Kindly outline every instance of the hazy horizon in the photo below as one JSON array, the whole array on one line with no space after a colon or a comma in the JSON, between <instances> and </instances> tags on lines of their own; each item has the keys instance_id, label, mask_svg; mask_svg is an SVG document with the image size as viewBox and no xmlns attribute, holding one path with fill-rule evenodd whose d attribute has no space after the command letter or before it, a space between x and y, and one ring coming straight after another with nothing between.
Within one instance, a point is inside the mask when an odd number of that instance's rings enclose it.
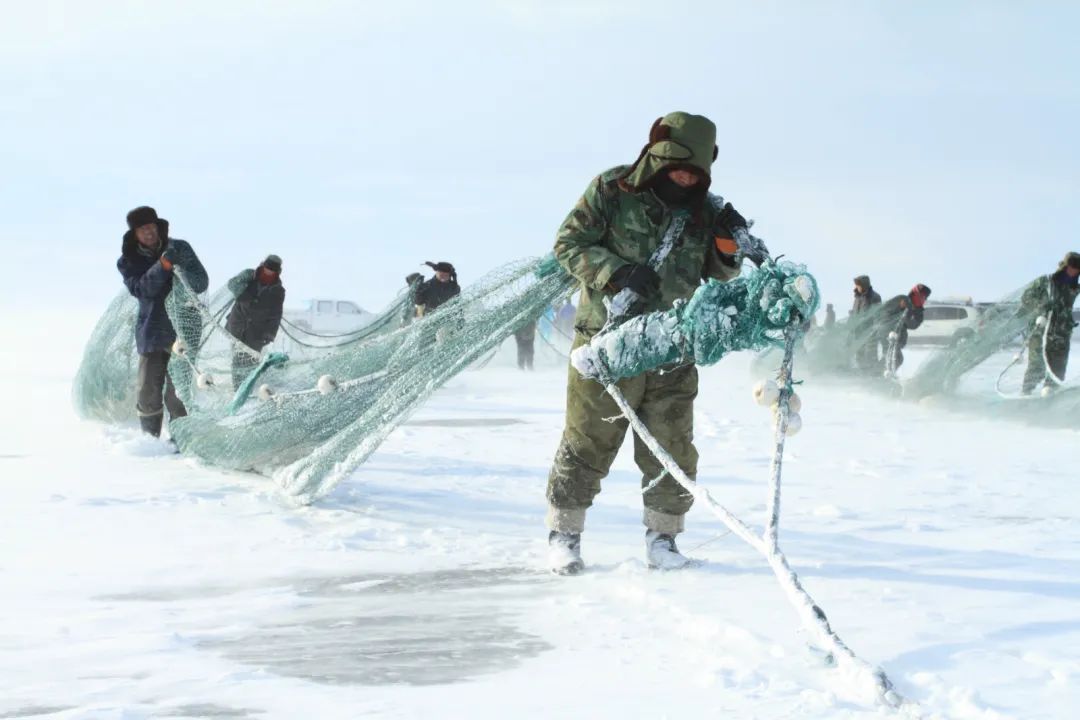
<instances>
[{"instance_id":1,"label":"hazy horizon","mask_svg":"<svg viewBox=\"0 0 1080 720\"><path fill-rule=\"evenodd\" d=\"M473 2L457 4L312 2L198 2L10 3L0 33L0 68L4 173L0 241L17 271L0 292L0 306L16 306L47 280L51 302L101 309L122 286L115 265L129 208L152 204L201 255L215 288L271 251L282 256L290 306L314 296L341 297L378 311L425 260L455 262L464 286L507 261L549 253L557 227L590 179L606 168L634 160L655 118L676 108L707 115L718 124L720 140L712 187L748 216L774 252L808 265L841 316L850 305L850 278L866 272L885 297L922 281L943 295L998 298L1053 267L1065 251L1080 249L1073 209L1080 190L1080 92L1075 81L1080 53L1071 37L1080 8L1067 3L931 2L678 2L666 5L612 2Z\"/></svg>"}]
</instances>

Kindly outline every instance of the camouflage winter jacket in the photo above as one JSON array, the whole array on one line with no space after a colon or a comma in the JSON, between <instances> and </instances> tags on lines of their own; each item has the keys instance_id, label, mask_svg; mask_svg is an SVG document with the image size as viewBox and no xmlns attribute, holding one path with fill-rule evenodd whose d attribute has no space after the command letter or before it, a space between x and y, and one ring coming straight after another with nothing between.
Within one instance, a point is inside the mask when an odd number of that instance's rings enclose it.
<instances>
[{"instance_id":1,"label":"camouflage winter jacket","mask_svg":"<svg viewBox=\"0 0 1080 720\"><path fill-rule=\"evenodd\" d=\"M602 298L614 295L615 289L610 284L611 275L623 265L648 262L654 250L660 245L673 216L672 211L650 190L629 192L621 188L618 181L628 173L629 166L619 166L605 172L593 180L559 229L554 248L555 257L570 274L581 282L581 297L575 318L576 330L588 337L603 328L607 314ZM715 208L706 201L698 218L688 223L667 258L657 271L661 279L660 294L651 300L645 311L668 310L676 300L689 298L706 277L726 281L739 275L739 268L730 257L724 256L716 249L715 237L731 237L731 230L720 225Z\"/></svg>"},{"instance_id":2,"label":"camouflage winter jacket","mask_svg":"<svg viewBox=\"0 0 1080 720\"><path fill-rule=\"evenodd\" d=\"M1047 317L1050 322L1048 336L1050 340L1067 344L1070 340L1075 324L1072 314L1074 304L1080 291L1080 285L1066 277L1062 269L1056 273L1039 277L1026 288L1021 299L1021 307L1023 312L1030 314L1032 318L1040 316Z\"/></svg>"}]
</instances>

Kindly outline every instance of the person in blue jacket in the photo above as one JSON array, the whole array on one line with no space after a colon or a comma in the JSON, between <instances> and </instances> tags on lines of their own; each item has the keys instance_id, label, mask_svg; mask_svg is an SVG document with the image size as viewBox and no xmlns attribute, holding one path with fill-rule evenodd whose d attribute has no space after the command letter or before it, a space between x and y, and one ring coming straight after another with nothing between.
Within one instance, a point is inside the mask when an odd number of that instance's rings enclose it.
<instances>
[{"instance_id":1,"label":"person in blue jacket","mask_svg":"<svg viewBox=\"0 0 1080 720\"><path fill-rule=\"evenodd\" d=\"M179 268L195 293L204 292L208 286L207 273L191 246L185 241L169 237L169 222L159 218L153 207L139 206L127 214L128 231L123 235L122 254L116 264L126 287L139 303L136 325L136 345L139 356L137 410L143 431L155 437L160 436L165 408L169 411L170 419L187 415L186 409L177 395L168 371L171 348L178 337L166 311L165 301L172 289L175 271Z\"/></svg>"}]
</instances>

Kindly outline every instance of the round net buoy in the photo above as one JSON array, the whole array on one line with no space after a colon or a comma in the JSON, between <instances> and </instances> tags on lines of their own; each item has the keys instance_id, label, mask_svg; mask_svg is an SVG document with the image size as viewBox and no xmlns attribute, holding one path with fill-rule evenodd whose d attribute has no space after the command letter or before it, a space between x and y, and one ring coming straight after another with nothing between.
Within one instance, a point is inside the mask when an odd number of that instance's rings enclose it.
<instances>
[{"instance_id":1,"label":"round net buoy","mask_svg":"<svg viewBox=\"0 0 1080 720\"><path fill-rule=\"evenodd\" d=\"M177 337L172 346L172 352L177 355L185 355L187 352L187 344L181 337Z\"/></svg>"},{"instance_id":2,"label":"round net buoy","mask_svg":"<svg viewBox=\"0 0 1080 720\"><path fill-rule=\"evenodd\" d=\"M262 400L267 401L272 399L274 395L272 388L267 384L263 384L258 387L257 394L258 398Z\"/></svg>"},{"instance_id":3,"label":"round net buoy","mask_svg":"<svg viewBox=\"0 0 1080 720\"><path fill-rule=\"evenodd\" d=\"M792 413L801 413L802 405L801 397L796 393L792 392L789 398L789 411Z\"/></svg>"},{"instance_id":4,"label":"round net buoy","mask_svg":"<svg viewBox=\"0 0 1080 720\"><path fill-rule=\"evenodd\" d=\"M761 406L767 407L776 403L779 397L779 389L775 381L770 379L760 381L753 386L753 396L756 403Z\"/></svg>"},{"instance_id":5,"label":"round net buoy","mask_svg":"<svg viewBox=\"0 0 1080 720\"><path fill-rule=\"evenodd\" d=\"M899 337L898 333L894 331L891 331L888 335L888 340L892 342L894 342L898 341Z\"/></svg>"},{"instance_id":6,"label":"round net buoy","mask_svg":"<svg viewBox=\"0 0 1080 720\"><path fill-rule=\"evenodd\" d=\"M197 388L206 390L214 385L213 377L206 373L199 373L196 379Z\"/></svg>"},{"instance_id":7,"label":"round net buoy","mask_svg":"<svg viewBox=\"0 0 1080 720\"><path fill-rule=\"evenodd\" d=\"M1038 327L1043 327L1046 323L1048 319L1044 316L1039 315L1036 319L1034 324Z\"/></svg>"},{"instance_id":8,"label":"round net buoy","mask_svg":"<svg viewBox=\"0 0 1080 720\"><path fill-rule=\"evenodd\" d=\"M786 435L790 437L796 435L802 428L801 414L794 412L789 414L788 418L788 422L786 430Z\"/></svg>"},{"instance_id":9,"label":"round net buoy","mask_svg":"<svg viewBox=\"0 0 1080 720\"><path fill-rule=\"evenodd\" d=\"M1047 385L1042 388L1040 393L1042 398L1046 398L1050 396L1053 392L1053 388Z\"/></svg>"},{"instance_id":10,"label":"round net buoy","mask_svg":"<svg viewBox=\"0 0 1080 720\"><path fill-rule=\"evenodd\" d=\"M792 392L788 400L789 413L797 413L801 411L802 405L801 398L796 393ZM780 409L779 398L772 406L772 410L774 414L778 414Z\"/></svg>"},{"instance_id":11,"label":"round net buoy","mask_svg":"<svg viewBox=\"0 0 1080 720\"><path fill-rule=\"evenodd\" d=\"M317 382L317 390L323 395L328 395L334 392L339 387L337 382L331 375L322 375Z\"/></svg>"}]
</instances>

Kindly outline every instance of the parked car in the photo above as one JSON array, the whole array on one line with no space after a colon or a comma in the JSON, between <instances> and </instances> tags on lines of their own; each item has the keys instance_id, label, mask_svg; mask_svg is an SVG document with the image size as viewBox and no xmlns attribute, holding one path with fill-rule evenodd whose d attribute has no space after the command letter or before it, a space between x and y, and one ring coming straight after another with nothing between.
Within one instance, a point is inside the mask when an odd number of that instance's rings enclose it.
<instances>
[{"instance_id":1,"label":"parked car","mask_svg":"<svg viewBox=\"0 0 1080 720\"><path fill-rule=\"evenodd\" d=\"M284 318L294 325L314 333L323 334L344 333L359 329L373 320L375 315L366 311L352 301L335 299L313 299L308 301L306 307L295 309L285 309Z\"/></svg>"},{"instance_id":2,"label":"parked car","mask_svg":"<svg viewBox=\"0 0 1080 720\"><path fill-rule=\"evenodd\" d=\"M909 331L909 343L935 345L954 346L974 336L978 329L981 310L970 298L946 298L938 301L928 301L924 308L924 320L919 328Z\"/></svg>"}]
</instances>

